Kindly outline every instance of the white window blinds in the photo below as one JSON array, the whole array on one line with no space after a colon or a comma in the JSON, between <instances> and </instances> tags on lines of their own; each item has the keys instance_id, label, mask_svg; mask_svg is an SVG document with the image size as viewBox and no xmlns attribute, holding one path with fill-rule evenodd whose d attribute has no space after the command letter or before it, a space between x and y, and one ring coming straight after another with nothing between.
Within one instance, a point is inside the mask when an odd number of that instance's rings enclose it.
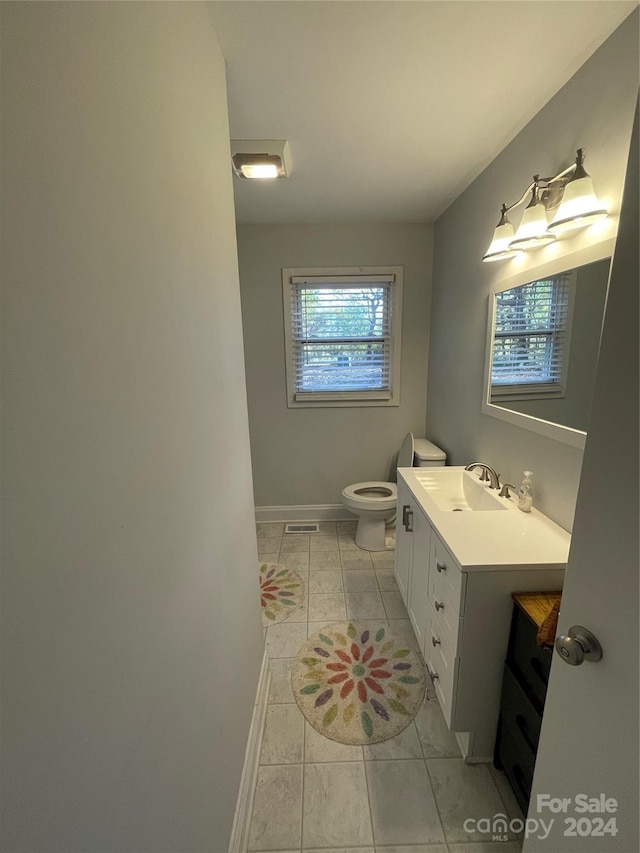
<instances>
[{"instance_id":1,"label":"white window blinds","mask_svg":"<svg viewBox=\"0 0 640 853\"><path fill-rule=\"evenodd\" d=\"M290 369L295 400L383 400L392 398L393 348L392 344L395 276L389 274L358 276L291 276L289 293L290 345Z\"/></svg>"},{"instance_id":2,"label":"white window blinds","mask_svg":"<svg viewBox=\"0 0 640 853\"><path fill-rule=\"evenodd\" d=\"M495 323L492 364L492 399L499 395L521 395L552 396L563 392L568 356L568 332L571 290L569 274L561 274L497 293L495 305Z\"/></svg>"}]
</instances>

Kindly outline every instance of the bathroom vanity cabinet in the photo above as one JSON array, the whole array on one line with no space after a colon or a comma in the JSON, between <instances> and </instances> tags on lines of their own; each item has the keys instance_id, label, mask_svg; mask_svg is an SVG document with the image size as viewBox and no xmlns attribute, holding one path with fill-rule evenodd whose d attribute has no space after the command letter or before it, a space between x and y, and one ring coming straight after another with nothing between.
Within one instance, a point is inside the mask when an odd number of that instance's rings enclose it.
<instances>
[{"instance_id":1,"label":"bathroom vanity cabinet","mask_svg":"<svg viewBox=\"0 0 640 853\"><path fill-rule=\"evenodd\" d=\"M562 586L570 539L569 534L538 513L522 520L510 513L466 512L455 513L439 511L425 495L413 469L399 469L395 576L448 726L456 735L463 755L468 762L490 762L493 757L499 712L503 671L509 637L514 592L530 590L560 590ZM504 539L498 535L503 526Z\"/></svg>"}]
</instances>

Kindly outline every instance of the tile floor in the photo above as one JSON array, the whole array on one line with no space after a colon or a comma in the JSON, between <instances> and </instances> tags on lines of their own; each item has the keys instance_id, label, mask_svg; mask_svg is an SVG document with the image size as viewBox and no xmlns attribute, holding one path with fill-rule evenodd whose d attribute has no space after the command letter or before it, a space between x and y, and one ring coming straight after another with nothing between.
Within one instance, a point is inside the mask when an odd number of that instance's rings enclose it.
<instances>
[{"instance_id":1,"label":"tile floor","mask_svg":"<svg viewBox=\"0 0 640 853\"><path fill-rule=\"evenodd\" d=\"M462 759L454 736L449 732L431 687L416 719L394 739L370 746L351 746L330 741L311 728L299 710L291 690L290 671L296 654L306 637L328 622L355 619L366 627L367 622L388 624L418 651L411 625L393 576L394 551L366 553L357 547L353 538L355 522L322 522L319 534L283 534L284 524L257 524L259 559L288 565L300 572L308 588L304 607L282 622L265 629L265 641L270 654L271 684L248 846L250 853L472 853L515 853L522 848L519 840L492 843L490 837L466 833L462 827L466 818L490 818L499 813L521 818L521 813L503 774L486 765L466 765Z\"/></svg>"}]
</instances>

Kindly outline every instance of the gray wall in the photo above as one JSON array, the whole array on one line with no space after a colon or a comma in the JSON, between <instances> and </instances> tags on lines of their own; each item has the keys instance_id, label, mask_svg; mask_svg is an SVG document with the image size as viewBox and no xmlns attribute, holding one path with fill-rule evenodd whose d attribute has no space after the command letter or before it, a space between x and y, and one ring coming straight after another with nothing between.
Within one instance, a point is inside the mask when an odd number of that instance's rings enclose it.
<instances>
[{"instance_id":1,"label":"gray wall","mask_svg":"<svg viewBox=\"0 0 640 853\"><path fill-rule=\"evenodd\" d=\"M242 225L237 228L252 458L256 506L278 506L340 503L341 492L345 485L365 480L387 480L404 434L409 430L421 437L424 433L431 269L432 229L425 225ZM404 271L401 398L400 407L287 409L281 271L282 267L361 266L403 265Z\"/></svg>"},{"instance_id":2,"label":"gray wall","mask_svg":"<svg viewBox=\"0 0 640 853\"><path fill-rule=\"evenodd\" d=\"M227 849L262 653L243 358L223 60L204 6L190 3L2 3L3 378L2 731L3 822L1 847L8 853L163 853L224 853Z\"/></svg>"},{"instance_id":3,"label":"gray wall","mask_svg":"<svg viewBox=\"0 0 640 853\"><path fill-rule=\"evenodd\" d=\"M494 281L574 248L578 248L615 226L615 217L605 221L604 230L582 232L568 242L540 250L520 261L484 264L480 261L489 244L502 202L515 202L535 172L548 176L569 165L576 148L585 147L587 154L586 168L593 176L597 192L608 203L610 211L618 216L638 83L638 25L637 9L460 197L447 210L435 225L431 339L428 382L427 433L448 452L454 465L479 459L493 465L509 482L520 482L524 468L535 471L535 505L565 528L571 530L582 457L582 451L482 414L481 407L489 290Z\"/></svg>"}]
</instances>

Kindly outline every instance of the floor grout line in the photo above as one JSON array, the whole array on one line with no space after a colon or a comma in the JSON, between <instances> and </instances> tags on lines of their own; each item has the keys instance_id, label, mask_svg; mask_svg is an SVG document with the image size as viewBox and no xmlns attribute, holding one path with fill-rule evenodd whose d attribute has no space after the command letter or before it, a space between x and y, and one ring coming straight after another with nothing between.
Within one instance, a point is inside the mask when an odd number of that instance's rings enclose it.
<instances>
[{"instance_id":1,"label":"floor grout line","mask_svg":"<svg viewBox=\"0 0 640 853\"><path fill-rule=\"evenodd\" d=\"M449 845L447 835L435 792L432 779L429 770L427 759L423 759L427 776L431 790L436 811L442 832L445 845L449 852Z\"/></svg>"},{"instance_id":2,"label":"floor grout line","mask_svg":"<svg viewBox=\"0 0 640 853\"><path fill-rule=\"evenodd\" d=\"M303 756L302 754L303 761L301 775L302 773L301 784L301 804L300 827L300 848L302 852L304 841L304 810L305 788L306 749L306 738L307 732L306 719L304 719L303 728Z\"/></svg>"}]
</instances>

